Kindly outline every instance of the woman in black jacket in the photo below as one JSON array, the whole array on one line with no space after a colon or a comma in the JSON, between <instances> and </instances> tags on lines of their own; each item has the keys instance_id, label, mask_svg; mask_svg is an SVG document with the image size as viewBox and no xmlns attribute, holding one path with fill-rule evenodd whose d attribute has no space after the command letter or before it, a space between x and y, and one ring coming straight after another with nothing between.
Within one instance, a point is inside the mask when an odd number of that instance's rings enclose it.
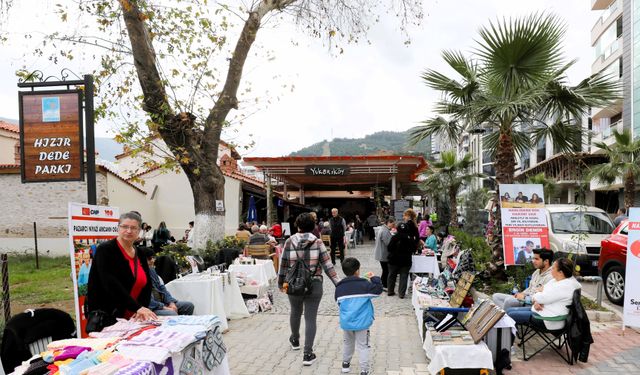
<instances>
[{"instance_id":1,"label":"woman in black jacket","mask_svg":"<svg viewBox=\"0 0 640 375\"><path fill-rule=\"evenodd\" d=\"M96 250L89 275L87 296L88 300L88 312L100 310L115 318L121 318L141 320L151 320L157 318L155 314L146 307L150 304L151 290L151 282L148 265L145 257L134 247L134 243L138 236L141 226L141 217L137 213L129 212L121 215L119 222L118 237L100 244Z\"/></svg>"},{"instance_id":2,"label":"woman in black jacket","mask_svg":"<svg viewBox=\"0 0 640 375\"><path fill-rule=\"evenodd\" d=\"M388 262L389 274L387 283L388 289L388 296L395 295L396 276L400 275L398 289L399 298L404 298L406 293L409 273L412 263L412 256L415 251L415 240L412 238L413 234L410 226L406 223L402 223L397 226L397 233L392 237L388 246Z\"/></svg>"}]
</instances>

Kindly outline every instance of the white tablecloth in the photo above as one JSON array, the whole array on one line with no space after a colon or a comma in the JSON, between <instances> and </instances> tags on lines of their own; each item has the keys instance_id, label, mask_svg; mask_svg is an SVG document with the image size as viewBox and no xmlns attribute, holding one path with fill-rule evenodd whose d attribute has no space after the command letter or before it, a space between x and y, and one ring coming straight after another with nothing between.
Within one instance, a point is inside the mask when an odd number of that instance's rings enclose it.
<instances>
[{"instance_id":1,"label":"white tablecloth","mask_svg":"<svg viewBox=\"0 0 640 375\"><path fill-rule=\"evenodd\" d=\"M436 256L429 256L414 255L412 258L412 266L410 270L411 273L432 273L436 277L440 275L440 272Z\"/></svg>"},{"instance_id":2,"label":"white tablecloth","mask_svg":"<svg viewBox=\"0 0 640 375\"><path fill-rule=\"evenodd\" d=\"M188 301L192 302L195 306L194 315L216 315L220 318L222 330L225 331L228 329L227 316L225 309L225 298L224 296L225 290L222 276L198 275L189 275L169 282L166 286L169 291L176 299Z\"/></svg>"},{"instance_id":3,"label":"white tablecloth","mask_svg":"<svg viewBox=\"0 0 640 375\"><path fill-rule=\"evenodd\" d=\"M256 265L250 265L234 264L229 267L229 272L241 272L247 275L248 279L257 281L260 285L269 285L271 281L274 281L277 277L272 260L264 260L256 259Z\"/></svg>"},{"instance_id":4,"label":"white tablecloth","mask_svg":"<svg viewBox=\"0 0 640 375\"><path fill-rule=\"evenodd\" d=\"M234 272L223 274L226 282L224 293L225 311L227 315L227 318L232 320L245 318L250 316L250 315L242 297L241 290Z\"/></svg>"},{"instance_id":5,"label":"white tablecloth","mask_svg":"<svg viewBox=\"0 0 640 375\"><path fill-rule=\"evenodd\" d=\"M428 367L429 372L434 375L438 374L443 368L460 369L467 368L474 369L478 368L485 369L494 369L493 363L492 354L484 341L480 341L478 344L466 345L433 345L431 334L428 330L425 333L425 339L423 344L423 348L427 356L430 360Z\"/></svg>"}]
</instances>

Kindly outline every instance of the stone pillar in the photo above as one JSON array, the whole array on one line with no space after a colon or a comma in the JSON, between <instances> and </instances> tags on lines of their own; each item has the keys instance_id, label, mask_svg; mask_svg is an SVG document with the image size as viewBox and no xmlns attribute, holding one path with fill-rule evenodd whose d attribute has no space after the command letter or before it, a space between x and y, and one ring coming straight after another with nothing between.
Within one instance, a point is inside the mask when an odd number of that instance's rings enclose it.
<instances>
[{"instance_id":1,"label":"stone pillar","mask_svg":"<svg viewBox=\"0 0 640 375\"><path fill-rule=\"evenodd\" d=\"M271 180L270 176L266 175L265 174L266 192L266 198L267 218L266 216L267 226L269 227L274 223L271 223L271 222L273 210L273 196L272 191Z\"/></svg>"},{"instance_id":2,"label":"stone pillar","mask_svg":"<svg viewBox=\"0 0 640 375\"><path fill-rule=\"evenodd\" d=\"M301 185L299 190L300 196L299 200L300 204L304 205L305 203L305 198L304 187L305 186Z\"/></svg>"},{"instance_id":3,"label":"stone pillar","mask_svg":"<svg viewBox=\"0 0 640 375\"><path fill-rule=\"evenodd\" d=\"M396 200L397 198L397 188L396 175L394 174L391 179L391 198L392 200Z\"/></svg>"}]
</instances>

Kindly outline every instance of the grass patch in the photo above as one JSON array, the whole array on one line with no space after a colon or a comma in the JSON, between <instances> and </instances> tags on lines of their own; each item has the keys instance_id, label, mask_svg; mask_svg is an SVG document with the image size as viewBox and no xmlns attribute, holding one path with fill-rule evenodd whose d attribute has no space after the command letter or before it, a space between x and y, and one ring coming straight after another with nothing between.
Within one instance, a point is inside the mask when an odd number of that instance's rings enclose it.
<instances>
[{"instance_id":1,"label":"grass patch","mask_svg":"<svg viewBox=\"0 0 640 375\"><path fill-rule=\"evenodd\" d=\"M31 255L13 255L9 257L9 271L10 299L12 304L16 304L22 306L29 306L38 307L45 304L73 299L73 284L71 278L71 269L69 257L40 257L39 262L40 268L36 270L35 260L35 256Z\"/></svg>"},{"instance_id":2,"label":"grass patch","mask_svg":"<svg viewBox=\"0 0 640 375\"><path fill-rule=\"evenodd\" d=\"M602 306L598 306L596 302L584 296L581 296L581 301L585 310L606 311L610 311Z\"/></svg>"}]
</instances>

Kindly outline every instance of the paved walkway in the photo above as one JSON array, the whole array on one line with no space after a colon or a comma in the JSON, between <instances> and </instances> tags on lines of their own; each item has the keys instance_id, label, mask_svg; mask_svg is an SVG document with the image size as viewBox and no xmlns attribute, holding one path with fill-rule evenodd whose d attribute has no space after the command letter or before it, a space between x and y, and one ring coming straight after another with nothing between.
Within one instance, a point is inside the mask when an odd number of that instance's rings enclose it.
<instances>
[{"instance_id":1,"label":"paved walkway","mask_svg":"<svg viewBox=\"0 0 640 375\"><path fill-rule=\"evenodd\" d=\"M324 293L317 322L318 330L314 346L318 359L312 366L302 367L302 351L292 351L288 345L289 329L289 304L286 296L276 290L273 311L261 313L246 319L230 321L230 330L224 337L228 350L232 375L329 374L339 374L341 367L342 333L339 324L333 284L325 278ZM371 329L372 357L371 367L374 375L428 375L426 368L428 361L422 348L414 312L409 297L402 300L384 295L374 301L376 319ZM529 361L523 361L521 349L517 351L513 360L513 369L503 372L508 375L545 373L554 374L640 374L640 333L628 328L623 337L620 323L591 323L595 342L591 347L589 362L569 366L550 350L544 351ZM372 271L380 275L380 267L372 258L372 245L363 245L349 251L348 255L357 257L362 264L362 273ZM357 357L353 357L352 373L358 374ZM300 332L304 338L304 318ZM344 276L338 266L339 276Z\"/></svg>"}]
</instances>

